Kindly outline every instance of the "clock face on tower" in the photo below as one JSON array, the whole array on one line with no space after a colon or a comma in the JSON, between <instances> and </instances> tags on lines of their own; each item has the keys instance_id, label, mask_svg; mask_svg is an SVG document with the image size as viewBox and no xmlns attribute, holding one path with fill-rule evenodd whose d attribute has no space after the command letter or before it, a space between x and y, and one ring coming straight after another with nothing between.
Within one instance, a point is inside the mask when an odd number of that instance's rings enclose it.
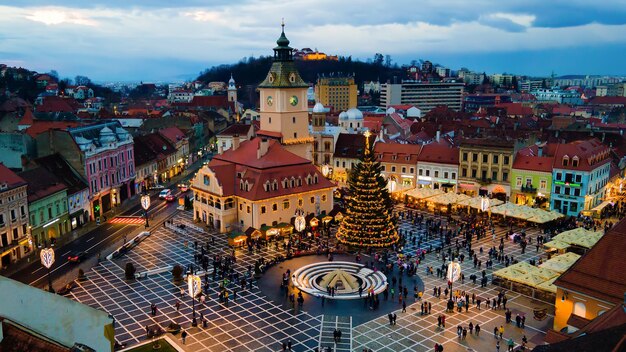
<instances>
[{"instance_id":1,"label":"clock face on tower","mask_svg":"<svg viewBox=\"0 0 626 352\"><path fill-rule=\"evenodd\" d=\"M267 105L270 106L274 105L273 104L273 100L272 96L268 96L266 100L267 101Z\"/></svg>"},{"instance_id":2,"label":"clock face on tower","mask_svg":"<svg viewBox=\"0 0 626 352\"><path fill-rule=\"evenodd\" d=\"M294 95L295 96L291 96L290 100L290 104L293 106L296 106L298 103L298 98Z\"/></svg>"}]
</instances>

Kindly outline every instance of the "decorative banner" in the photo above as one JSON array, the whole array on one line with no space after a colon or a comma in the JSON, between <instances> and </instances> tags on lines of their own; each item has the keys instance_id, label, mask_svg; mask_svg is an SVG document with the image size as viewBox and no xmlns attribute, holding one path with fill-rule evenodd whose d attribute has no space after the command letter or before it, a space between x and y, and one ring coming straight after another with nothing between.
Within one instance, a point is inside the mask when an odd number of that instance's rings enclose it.
<instances>
[{"instance_id":1,"label":"decorative banner","mask_svg":"<svg viewBox=\"0 0 626 352\"><path fill-rule=\"evenodd\" d=\"M483 197L481 197L481 211L484 212L488 210L490 206L490 202L489 198Z\"/></svg>"},{"instance_id":2,"label":"decorative banner","mask_svg":"<svg viewBox=\"0 0 626 352\"><path fill-rule=\"evenodd\" d=\"M459 263L455 262L451 262L448 266L447 273L447 278L449 281L453 283L459 280L461 275L461 267Z\"/></svg>"},{"instance_id":3,"label":"decorative banner","mask_svg":"<svg viewBox=\"0 0 626 352\"><path fill-rule=\"evenodd\" d=\"M46 249L42 249L40 253L40 257L42 265L48 269L50 268L55 261L55 254L53 249L52 248L48 248Z\"/></svg>"},{"instance_id":4,"label":"decorative banner","mask_svg":"<svg viewBox=\"0 0 626 352\"><path fill-rule=\"evenodd\" d=\"M299 232L303 231L305 227L306 223L305 217L301 215L298 216L297 215L294 221L294 226L296 231Z\"/></svg>"},{"instance_id":5,"label":"decorative banner","mask_svg":"<svg viewBox=\"0 0 626 352\"><path fill-rule=\"evenodd\" d=\"M145 195L141 197L141 204L144 210L148 210L148 209L150 206L150 196L146 195Z\"/></svg>"},{"instance_id":6,"label":"decorative banner","mask_svg":"<svg viewBox=\"0 0 626 352\"><path fill-rule=\"evenodd\" d=\"M202 285L202 281L200 277L201 276L193 275L188 275L188 287L189 295L193 297L195 297L200 293Z\"/></svg>"}]
</instances>

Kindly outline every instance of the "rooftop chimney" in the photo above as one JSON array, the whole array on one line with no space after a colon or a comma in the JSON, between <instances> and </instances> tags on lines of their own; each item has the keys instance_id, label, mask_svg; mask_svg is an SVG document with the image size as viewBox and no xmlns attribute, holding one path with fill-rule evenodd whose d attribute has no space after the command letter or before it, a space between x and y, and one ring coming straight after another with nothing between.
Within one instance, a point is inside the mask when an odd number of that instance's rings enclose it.
<instances>
[{"instance_id":1,"label":"rooftop chimney","mask_svg":"<svg viewBox=\"0 0 626 352\"><path fill-rule=\"evenodd\" d=\"M257 151L257 159L259 159L265 155L268 151L269 143L267 138L262 138L259 144L259 148Z\"/></svg>"},{"instance_id":2,"label":"rooftop chimney","mask_svg":"<svg viewBox=\"0 0 626 352\"><path fill-rule=\"evenodd\" d=\"M233 151L237 149L238 149L240 143L240 139L239 134L234 134L233 136L232 145L232 149Z\"/></svg>"},{"instance_id":3,"label":"rooftop chimney","mask_svg":"<svg viewBox=\"0 0 626 352\"><path fill-rule=\"evenodd\" d=\"M543 156L543 145L538 145L538 156L541 157Z\"/></svg>"},{"instance_id":4,"label":"rooftop chimney","mask_svg":"<svg viewBox=\"0 0 626 352\"><path fill-rule=\"evenodd\" d=\"M440 142L441 133L440 130L437 130L436 135L436 142Z\"/></svg>"}]
</instances>

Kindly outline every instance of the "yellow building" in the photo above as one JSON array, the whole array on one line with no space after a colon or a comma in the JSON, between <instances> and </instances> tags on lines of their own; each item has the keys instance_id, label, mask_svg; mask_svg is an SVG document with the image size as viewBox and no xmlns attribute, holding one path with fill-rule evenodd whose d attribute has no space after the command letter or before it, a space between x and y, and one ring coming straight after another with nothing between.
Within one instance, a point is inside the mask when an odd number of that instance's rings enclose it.
<instances>
[{"instance_id":1,"label":"yellow building","mask_svg":"<svg viewBox=\"0 0 626 352\"><path fill-rule=\"evenodd\" d=\"M617 304L624 302L624 295L626 291L626 276L622 271L626 264L626 257L623 252L626 247L626 220L622 220L610 230L582 257L568 270L561 275L554 283L557 288L555 306L554 330L561 333L565 332L570 333L574 332L587 322L599 316L612 308Z\"/></svg>"},{"instance_id":2,"label":"yellow building","mask_svg":"<svg viewBox=\"0 0 626 352\"><path fill-rule=\"evenodd\" d=\"M485 195L490 194L503 200L510 196L510 175L513 163L514 147L514 143L506 140L479 138L462 140L460 148L459 169L459 190L470 195Z\"/></svg>"},{"instance_id":3,"label":"yellow building","mask_svg":"<svg viewBox=\"0 0 626 352\"><path fill-rule=\"evenodd\" d=\"M317 80L315 87L315 92L316 100L327 107L331 107L336 111L345 111L352 108L356 108L357 104L357 87L355 83L354 77L322 77Z\"/></svg>"}]
</instances>

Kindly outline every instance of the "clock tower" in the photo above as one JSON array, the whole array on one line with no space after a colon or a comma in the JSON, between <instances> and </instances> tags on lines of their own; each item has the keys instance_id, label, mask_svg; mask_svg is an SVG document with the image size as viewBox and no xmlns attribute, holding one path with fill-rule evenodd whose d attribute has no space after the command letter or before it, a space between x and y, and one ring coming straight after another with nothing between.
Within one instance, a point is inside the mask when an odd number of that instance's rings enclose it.
<instances>
[{"instance_id":1,"label":"clock tower","mask_svg":"<svg viewBox=\"0 0 626 352\"><path fill-rule=\"evenodd\" d=\"M313 139L309 134L309 128L307 92L309 86L303 81L298 72L293 57L293 50L289 45L289 41L284 34L284 24L282 24L282 32L274 49L273 63L264 81L258 86L260 94L260 128L257 135L279 140L284 147L291 152L312 161L313 145Z\"/></svg>"}]
</instances>

